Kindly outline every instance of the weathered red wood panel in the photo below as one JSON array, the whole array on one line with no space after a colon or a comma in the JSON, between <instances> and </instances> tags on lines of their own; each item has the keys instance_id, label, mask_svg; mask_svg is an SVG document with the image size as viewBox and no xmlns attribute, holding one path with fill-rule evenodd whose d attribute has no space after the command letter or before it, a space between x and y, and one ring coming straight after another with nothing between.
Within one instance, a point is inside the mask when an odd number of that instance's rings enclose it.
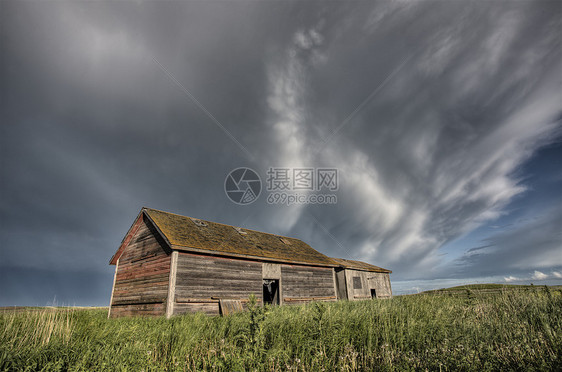
<instances>
[{"instance_id":1,"label":"weathered red wood panel","mask_svg":"<svg viewBox=\"0 0 562 372\"><path fill-rule=\"evenodd\" d=\"M111 307L111 317L135 315L164 315L168 289L170 266L170 258L161 242L157 239L147 222L143 221L130 240L119 259L116 276Z\"/></svg>"}]
</instances>

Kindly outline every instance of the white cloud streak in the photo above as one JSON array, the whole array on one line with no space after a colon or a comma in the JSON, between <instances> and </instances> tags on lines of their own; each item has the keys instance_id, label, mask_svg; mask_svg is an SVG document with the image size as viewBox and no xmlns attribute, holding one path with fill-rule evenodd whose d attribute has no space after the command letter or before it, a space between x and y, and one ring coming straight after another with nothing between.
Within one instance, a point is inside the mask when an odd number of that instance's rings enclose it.
<instances>
[{"instance_id":1,"label":"white cloud streak","mask_svg":"<svg viewBox=\"0 0 562 372\"><path fill-rule=\"evenodd\" d=\"M303 128L306 110L330 110L326 106L312 107L296 106L314 87L298 83L298 96L293 86L297 80L308 81L315 71L303 68L305 61L292 61L282 79L277 79L272 107L282 119L274 127L275 135L286 142L279 158L293 164L326 161L342 170L342 188L349 197L338 206L338 212L355 230L338 237L363 260L393 267L408 267L411 273L426 272L440 261L437 252L441 246L487 222L502 216L507 205L527 188L515 174L516 170L559 131L560 100L559 57L554 41L539 42L542 34L520 41L528 26L524 9L517 8L496 18L499 9L492 7L489 17L482 20L477 34L469 17L442 27L429 38L430 42L403 73L399 74L371 104L367 105L319 158L311 158L305 147L318 140ZM390 10L394 18L371 20L370 27L400 29L409 18L400 18L400 12L411 12L412 8L398 8ZM313 48L313 38L300 30L293 39L303 49ZM325 55L336 56L340 46L324 35L321 39L329 47ZM544 62L541 71L529 69L529 54ZM552 257L551 246L529 264L537 265ZM358 86L345 82L354 91L364 88L364 81L355 80ZM339 224L331 218L324 220L327 226ZM338 30L338 38L345 38L345 30ZM329 125L319 128L326 134L330 132ZM366 42L356 47L370 48ZM433 81L439 75L439 84Z\"/></svg>"}]
</instances>

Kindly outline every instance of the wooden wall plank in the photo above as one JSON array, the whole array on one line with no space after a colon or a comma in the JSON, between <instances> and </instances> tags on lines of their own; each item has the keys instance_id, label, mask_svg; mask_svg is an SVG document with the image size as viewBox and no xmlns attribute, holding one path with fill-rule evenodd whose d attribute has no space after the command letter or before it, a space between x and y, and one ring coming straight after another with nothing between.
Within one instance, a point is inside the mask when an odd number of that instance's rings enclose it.
<instances>
[{"instance_id":1,"label":"wooden wall plank","mask_svg":"<svg viewBox=\"0 0 562 372\"><path fill-rule=\"evenodd\" d=\"M362 300L371 298L371 289L375 289L376 293L376 298L392 298L392 291L391 291L389 274L387 273L368 272L364 271L350 269L346 269L345 273L348 295L348 300ZM356 290L353 286L353 277L361 277L362 288Z\"/></svg>"},{"instance_id":2,"label":"wooden wall plank","mask_svg":"<svg viewBox=\"0 0 562 372\"><path fill-rule=\"evenodd\" d=\"M151 304L141 304L119 305L113 305L111 317L132 316L160 316L164 314L164 303L153 303Z\"/></svg>"},{"instance_id":3,"label":"wooden wall plank","mask_svg":"<svg viewBox=\"0 0 562 372\"><path fill-rule=\"evenodd\" d=\"M220 315L219 304L218 299L217 302L211 303L176 303L174 307L174 315L178 315L188 313L195 313L200 312L204 313L208 315Z\"/></svg>"},{"instance_id":4,"label":"wooden wall plank","mask_svg":"<svg viewBox=\"0 0 562 372\"><path fill-rule=\"evenodd\" d=\"M262 266L262 275L263 279L275 279L280 280L281 278L281 266L280 264L268 263L263 263Z\"/></svg>"},{"instance_id":5,"label":"wooden wall plank","mask_svg":"<svg viewBox=\"0 0 562 372\"><path fill-rule=\"evenodd\" d=\"M170 265L170 258L165 249L155 236L150 227L143 221L120 256L116 272L111 307L109 313L111 317L130 315L164 315L166 301L168 293Z\"/></svg>"},{"instance_id":6,"label":"wooden wall plank","mask_svg":"<svg viewBox=\"0 0 562 372\"><path fill-rule=\"evenodd\" d=\"M173 315L173 311L175 300L175 291L177 275L177 270L178 252L176 251L172 251L170 259L171 260L170 267L169 282L168 289L166 311L166 317L169 318Z\"/></svg>"},{"instance_id":7,"label":"wooden wall plank","mask_svg":"<svg viewBox=\"0 0 562 372\"><path fill-rule=\"evenodd\" d=\"M368 279L370 287L376 289L376 298L392 298L392 293L389 275L388 273L369 273Z\"/></svg>"},{"instance_id":8,"label":"wooden wall plank","mask_svg":"<svg viewBox=\"0 0 562 372\"><path fill-rule=\"evenodd\" d=\"M179 252L178 257L176 288L176 298L200 298L205 299L210 297L236 299L246 299L252 294L261 299L262 294L262 262L249 261L218 257L208 256ZM188 309L184 306L182 311Z\"/></svg>"},{"instance_id":9,"label":"wooden wall plank","mask_svg":"<svg viewBox=\"0 0 562 372\"><path fill-rule=\"evenodd\" d=\"M337 296L339 300L344 300L348 299L345 270L343 269L338 269L340 270L335 270L336 286Z\"/></svg>"},{"instance_id":10,"label":"wooden wall plank","mask_svg":"<svg viewBox=\"0 0 562 372\"><path fill-rule=\"evenodd\" d=\"M288 303L304 303L312 301L316 298L320 301L333 301L336 297L332 268L323 268L307 266L287 265L282 265L281 268L282 277L281 281L283 301Z\"/></svg>"},{"instance_id":11,"label":"wooden wall plank","mask_svg":"<svg viewBox=\"0 0 562 372\"><path fill-rule=\"evenodd\" d=\"M116 265L114 275L113 283L109 306L108 313L108 318L110 318L111 314L111 310L112 306L111 305L113 301L114 294L116 281L117 273L119 265L119 259L116 260Z\"/></svg>"}]
</instances>

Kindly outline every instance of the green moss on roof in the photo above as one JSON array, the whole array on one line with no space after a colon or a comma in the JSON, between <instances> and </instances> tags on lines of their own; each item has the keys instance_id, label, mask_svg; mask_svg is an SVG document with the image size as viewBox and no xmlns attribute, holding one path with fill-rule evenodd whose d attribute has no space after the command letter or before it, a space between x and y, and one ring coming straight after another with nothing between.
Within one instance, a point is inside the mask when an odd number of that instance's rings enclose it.
<instances>
[{"instance_id":1,"label":"green moss on roof","mask_svg":"<svg viewBox=\"0 0 562 372\"><path fill-rule=\"evenodd\" d=\"M217 252L223 254L237 256L241 255L280 261L308 264L332 266L339 265L330 258L315 250L307 244L298 239L270 234L247 229L240 229L242 234L233 226L207 221L192 218L148 208L143 208L143 210L173 247L172 248L180 250L198 249Z\"/></svg>"},{"instance_id":2,"label":"green moss on roof","mask_svg":"<svg viewBox=\"0 0 562 372\"><path fill-rule=\"evenodd\" d=\"M331 259L341 266L347 269L351 269L358 270L374 272L387 273L391 273L392 271L370 264L360 261L343 259L341 258L333 258Z\"/></svg>"}]
</instances>

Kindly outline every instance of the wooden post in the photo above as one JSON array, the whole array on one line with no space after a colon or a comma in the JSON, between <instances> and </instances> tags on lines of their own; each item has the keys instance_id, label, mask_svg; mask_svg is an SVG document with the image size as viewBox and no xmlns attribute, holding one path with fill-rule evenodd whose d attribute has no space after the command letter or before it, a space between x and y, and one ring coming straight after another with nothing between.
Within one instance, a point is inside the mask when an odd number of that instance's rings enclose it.
<instances>
[{"instance_id":1,"label":"wooden post","mask_svg":"<svg viewBox=\"0 0 562 372\"><path fill-rule=\"evenodd\" d=\"M175 302L175 295L176 277L177 271L178 251L172 251L171 256L169 279L168 295L167 299L166 312L166 317L169 318L173 315L174 306Z\"/></svg>"},{"instance_id":2,"label":"wooden post","mask_svg":"<svg viewBox=\"0 0 562 372\"><path fill-rule=\"evenodd\" d=\"M333 280L334 293L337 300L339 300L338 291L336 276L336 269L334 268L332 268Z\"/></svg>"},{"instance_id":3,"label":"wooden post","mask_svg":"<svg viewBox=\"0 0 562 372\"><path fill-rule=\"evenodd\" d=\"M119 258L116 262L114 277L112 289L110 300L109 308L108 313L108 318L110 318L111 313L111 309L113 297L116 281L116 277L118 269L119 263Z\"/></svg>"}]
</instances>

